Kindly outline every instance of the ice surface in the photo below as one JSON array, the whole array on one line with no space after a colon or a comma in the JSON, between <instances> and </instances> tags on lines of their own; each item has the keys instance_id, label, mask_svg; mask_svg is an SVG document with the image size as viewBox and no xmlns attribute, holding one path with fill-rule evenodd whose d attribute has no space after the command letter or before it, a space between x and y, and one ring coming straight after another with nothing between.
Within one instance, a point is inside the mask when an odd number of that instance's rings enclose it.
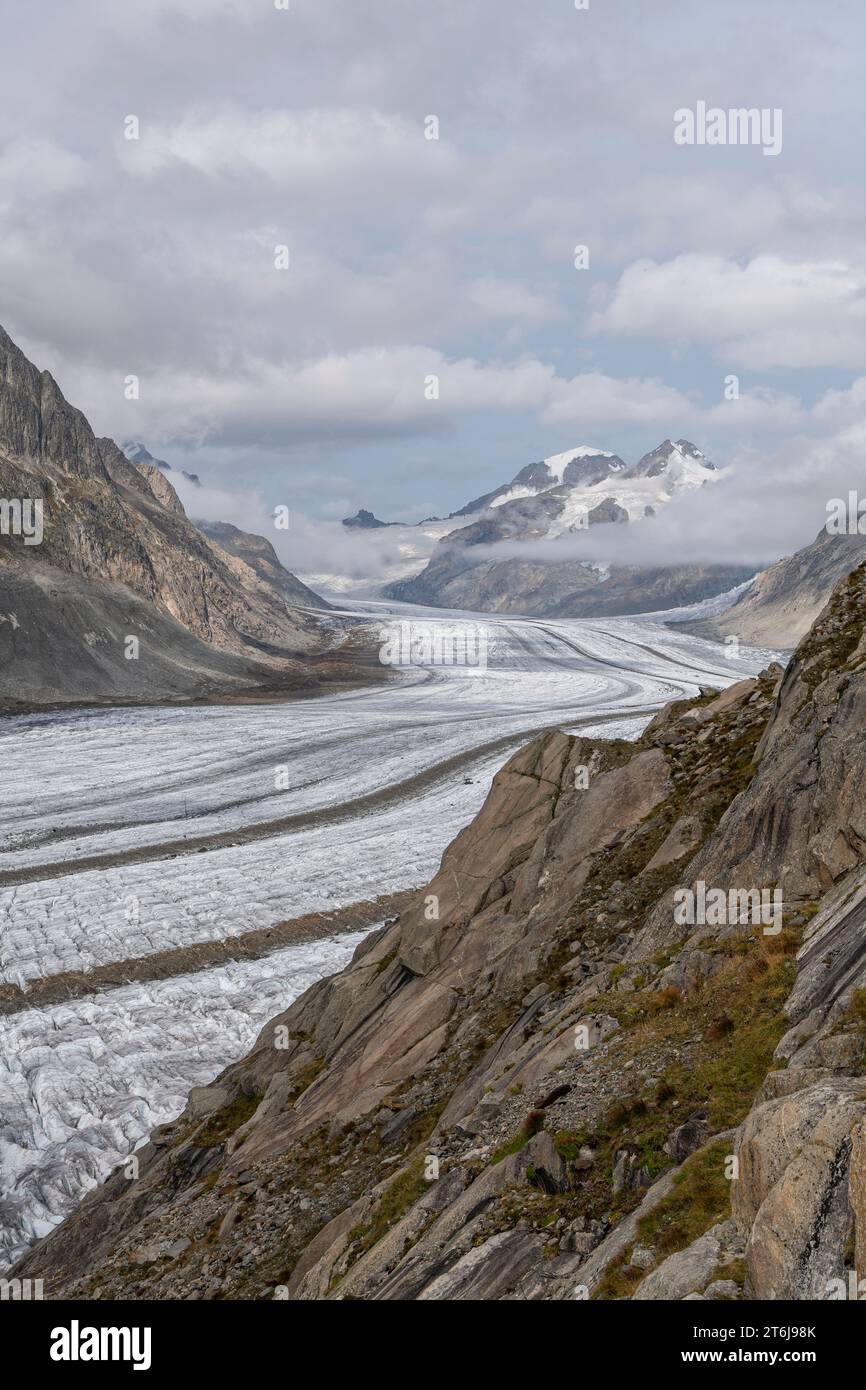
<instances>
[{"instance_id":1,"label":"ice surface","mask_svg":"<svg viewBox=\"0 0 866 1390\"><path fill-rule=\"evenodd\" d=\"M262 959L152 983L134 985L45 1010L32 1010L0 1020L0 1266L10 1263L67 1214L85 1192L104 1179L155 1127L179 1115L191 1087L209 1083L225 1066L248 1050L262 1025L318 979L345 966L365 933L355 933L282 950Z\"/></svg>"}]
</instances>

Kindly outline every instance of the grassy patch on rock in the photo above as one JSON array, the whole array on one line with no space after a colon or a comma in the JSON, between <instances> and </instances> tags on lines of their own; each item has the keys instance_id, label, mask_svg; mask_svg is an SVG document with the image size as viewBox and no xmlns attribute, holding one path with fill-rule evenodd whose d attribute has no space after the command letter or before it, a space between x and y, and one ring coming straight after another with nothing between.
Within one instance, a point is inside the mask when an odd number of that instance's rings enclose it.
<instances>
[{"instance_id":1,"label":"grassy patch on rock","mask_svg":"<svg viewBox=\"0 0 866 1390\"><path fill-rule=\"evenodd\" d=\"M660 1261L669 1255L686 1247L730 1214L730 1182L726 1175L726 1162L730 1146L728 1141L720 1141L703 1148L689 1158L674 1179L673 1189L655 1208L638 1222L635 1244L649 1245L658 1253ZM625 1251L609 1267L594 1294L595 1299L630 1298L646 1272L628 1264Z\"/></svg>"},{"instance_id":2,"label":"grassy patch on rock","mask_svg":"<svg viewBox=\"0 0 866 1390\"><path fill-rule=\"evenodd\" d=\"M261 1094L255 1095L241 1095L227 1105L212 1113L195 1136L195 1143L197 1147L207 1148L221 1145L254 1114L262 1099Z\"/></svg>"}]
</instances>

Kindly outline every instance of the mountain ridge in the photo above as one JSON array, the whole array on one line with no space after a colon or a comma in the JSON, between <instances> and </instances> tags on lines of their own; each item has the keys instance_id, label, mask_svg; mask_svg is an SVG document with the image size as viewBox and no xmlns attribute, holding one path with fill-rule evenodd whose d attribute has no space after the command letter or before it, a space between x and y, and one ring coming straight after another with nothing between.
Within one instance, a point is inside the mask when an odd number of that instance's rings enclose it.
<instances>
[{"instance_id":1,"label":"mountain ridge","mask_svg":"<svg viewBox=\"0 0 866 1390\"><path fill-rule=\"evenodd\" d=\"M851 571L866 555L866 537L859 535L831 535L822 527L813 542L790 555L782 558L756 576L749 587L730 608L717 617L683 624L685 628L715 640L724 640L732 635L755 645L768 645L780 650L793 650L808 631L827 602L836 583Z\"/></svg>"},{"instance_id":2,"label":"mountain ridge","mask_svg":"<svg viewBox=\"0 0 866 1390\"><path fill-rule=\"evenodd\" d=\"M110 438L98 439L81 411L69 405L51 374L35 367L0 328L0 493L7 499L37 499L45 519L39 545L31 545L11 528L0 540L0 699L9 705L118 697L179 698L265 685L302 688L316 682L304 661L334 648L336 631L291 607L270 579L190 522L165 470L152 461L131 462ZM86 624L74 615L87 612Z\"/></svg>"}]
</instances>

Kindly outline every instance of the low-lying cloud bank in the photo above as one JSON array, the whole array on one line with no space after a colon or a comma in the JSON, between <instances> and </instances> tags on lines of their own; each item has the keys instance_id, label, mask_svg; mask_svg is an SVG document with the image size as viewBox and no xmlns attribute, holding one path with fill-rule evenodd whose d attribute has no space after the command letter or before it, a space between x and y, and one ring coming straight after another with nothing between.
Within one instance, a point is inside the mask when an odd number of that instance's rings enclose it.
<instances>
[{"instance_id":1,"label":"low-lying cloud bank","mask_svg":"<svg viewBox=\"0 0 866 1390\"><path fill-rule=\"evenodd\" d=\"M866 446L866 425L854 424L820 444L802 437L793 441L779 454L767 459L744 455L706 486L676 496L653 517L577 530L552 540L506 541L464 549L471 562L516 559L537 563L588 562L629 566L668 567L688 563L744 566L759 569L809 543L827 520L829 503L859 489L866 495L866 476L862 463ZM173 471L172 479L190 516L211 520L225 520L270 538L283 563L295 573L339 576L354 582L383 580L421 569L437 542L420 527L392 527L368 531L349 530L336 520L323 520L293 510L288 531L275 528L273 510L260 488L242 492L219 486L196 487ZM455 532L472 523L471 517L454 521Z\"/></svg>"}]
</instances>

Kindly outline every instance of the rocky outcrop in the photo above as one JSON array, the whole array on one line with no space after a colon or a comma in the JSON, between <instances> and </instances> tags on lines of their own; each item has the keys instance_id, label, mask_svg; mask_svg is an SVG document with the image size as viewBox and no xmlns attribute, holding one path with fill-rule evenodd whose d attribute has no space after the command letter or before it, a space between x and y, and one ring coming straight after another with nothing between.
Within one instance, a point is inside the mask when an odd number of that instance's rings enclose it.
<instances>
[{"instance_id":1,"label":"rocky outcrop","mask_svg":"<svg viewBox=\"0 0 866 1390\"><path fill-rule=\"evenodd\" d=\"M636 1301L659 1300L680 1300L696 1296L703 1297L715 1283L715 1271L743 1255L743 1242L732 1220L714 1227L683 1250L672 1254L645 1277L634 1295ZM735 1282L732 1289L739 1293Z\"/></svg>"},{"instance_id":2,"label":"rocky outcrop","mask_svg":"<svg viewBox=\"0 0 866 1390\"><path fill-rule=\"evenodd\" d=\"M755 752L755 773L746 790L733 801L716 834L691 861L684 883L693 887L700 880L726 891L739 888L778 888L785 903L810 902L828 891L845 873L866 859L866 793L860 771L866 724L866 646L863 617L866 594L866 567L853 571L839 586L796 653L779 688L772 721ZM633 949L636 957L671 942L673 904L669 897L662 899L648 919ZM719 703L691 716L697 726L711 718ZM693 940L713 932L712 924L693 934Z\"/></svg>"},{"instance_id":3,"label":"rocky outcrop","mask_svg":"<svg viewBox=\"0 0 866 1390\"><path fill-rule=\"evenodd\" d=\"M738 1147L739 1174L732 1186L733 1210L739 1229L747 1239L746 1256L751 1292L761 1299L826 1299L831 1295L834 1279L844 1278L847 1236L853 1225L848 1185L853 1133L866 1111L866 1077L851 1078L831 1073L811 1084L805 1076L784 1077L786 1093L758 1104L747 1119Z\"/></svg>"},{"instance_id":4,"label":"rocky outcrop","mask_svg":"<svg viewBox=\"0 0 866 1390\"><path fill-rule=\"evenodd\" d=\"M346 527L352 529L380 529L390 525L395 525L400 523L387 523L380 520L369 510L361 508L356 514L351 517L343 519L342 524Z\"/></svg>"},{"instance_id":5,"label":"rocky outcrop","mask_svg":"<svg viewBox=\"0 0 866 1390\"><path fill-rule=\"evenodd\" d=\"M221 552L234 556L255 572L263 582L282 596L287 603L297 608L310 608L327 611L331 606L299 580L282 565L271 542L264 537L243 531L229 523L198 521L197 525L202 532L219 547L217 554Z\"/></svg>"}]
</instances>

